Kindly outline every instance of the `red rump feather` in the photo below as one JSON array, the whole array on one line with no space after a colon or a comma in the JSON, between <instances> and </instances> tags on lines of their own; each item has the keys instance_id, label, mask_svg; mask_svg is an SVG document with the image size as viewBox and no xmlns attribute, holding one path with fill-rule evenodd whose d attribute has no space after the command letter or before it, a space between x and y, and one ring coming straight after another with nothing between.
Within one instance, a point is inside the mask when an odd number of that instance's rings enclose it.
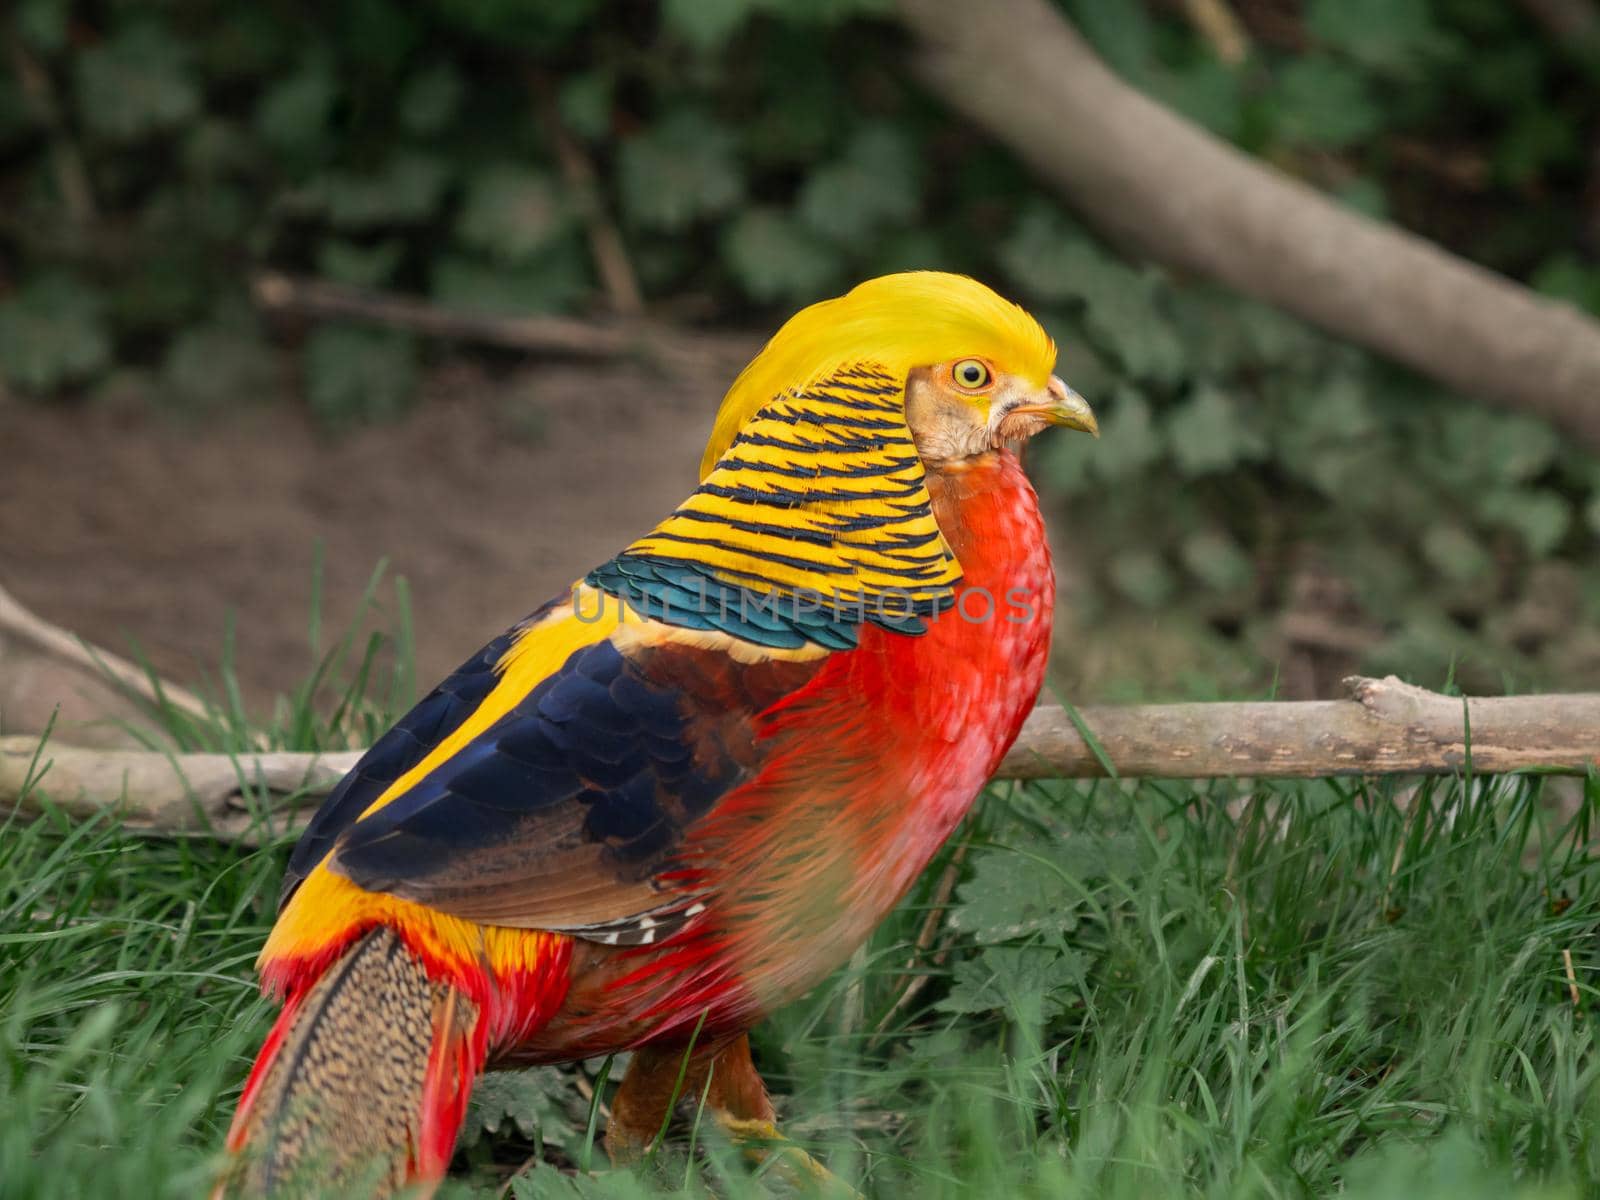
<instances>
[{"instance_id":1,"label":"red rump feather","mask_svg":"<svg viewBox=\"0 0 1600 1200\"><path fill-rule=\"evenodd\" d=\"M411 1177L426 1180L442 1178L449 1164L475 1080L483 1068L487 1047L488 1021L473 1017L471 1003L452 987L435 1014L435 1030L422 1090L418 1136Z\"/></svg>"}]
</instances>

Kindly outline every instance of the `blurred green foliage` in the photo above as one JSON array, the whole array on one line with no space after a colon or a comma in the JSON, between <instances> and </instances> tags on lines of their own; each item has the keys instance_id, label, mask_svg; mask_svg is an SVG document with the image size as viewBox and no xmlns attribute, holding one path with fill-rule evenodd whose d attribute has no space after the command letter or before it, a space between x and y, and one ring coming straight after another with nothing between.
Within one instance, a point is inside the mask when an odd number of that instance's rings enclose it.
<instances>
[{"instance_id":1,"label":"blurred green foliage","mask_svg":"<svg viewBox=\"0 0 1600 1200\"><path fill-rule=\"evenodd\" d=\"M12 389L50 400L138 382L156 401L196 411L245 403L280 390L282 371L246 299L248 273L261 264L496 312L586 311L600 302L578 197L563 177L551 132L557 124L589 160L650 300L764 328L787 310L875 273L914 266L963 270L994 281L1037 310L1063 343L1063 373L1103 411L1103 441L1058 438L1040 449L1044 482L1094 519L1069 525L1088 615L1104 623L1180 612L1213 655L1203 674L1264 685L1256 664L1282 658L1279 616L1324 578L1339 580L1351 612L1383 615L1362 643L1361 666L1493 687L1566 682L1600 668L1600 464L1537 422L1453 397L1276 313L1122 256L1096 241L1005 153L949 117L908 75L909 49L884 0L349 0L228 5L216 0L17 0L0 26L12 52L0 81L0 374ZM1061 0L1063 9L1123 77L1225 138L1370 213L1399 222L1559 297L1600 312L1599 222L1590 175L1600 58L1540 31L1520 6L1493 0L1257 0L1237 5L1254 44L1242 66L1226 67L1173 3ZM334 425L401 412L424 360L408 336L325 325L298 346L303 397L320 419Z\"/></svg>"}]
</instances>

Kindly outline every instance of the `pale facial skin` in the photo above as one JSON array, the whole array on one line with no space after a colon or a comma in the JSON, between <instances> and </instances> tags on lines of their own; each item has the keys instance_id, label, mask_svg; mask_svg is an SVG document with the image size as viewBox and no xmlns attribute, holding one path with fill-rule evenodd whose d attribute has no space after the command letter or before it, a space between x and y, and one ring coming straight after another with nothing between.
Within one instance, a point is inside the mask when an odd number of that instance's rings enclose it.
<instances>
[{"instance_id":1,"label":"pale facial skin","mask_svg":"<svg viewBox=\"0 0 1600 1200\"><path fill-rule=\"evenodd\" d=\"M906 392L907 421L921 458L931 466L954 463L996 449L1005 443L1025 441L1052 424L1098 434L1097 423L1087 403L1058 377L1052 376L1042 389L1017 376L1000 373L989 360L973 356L915 369L908 376Z\"/></svg>"}]
</instances>

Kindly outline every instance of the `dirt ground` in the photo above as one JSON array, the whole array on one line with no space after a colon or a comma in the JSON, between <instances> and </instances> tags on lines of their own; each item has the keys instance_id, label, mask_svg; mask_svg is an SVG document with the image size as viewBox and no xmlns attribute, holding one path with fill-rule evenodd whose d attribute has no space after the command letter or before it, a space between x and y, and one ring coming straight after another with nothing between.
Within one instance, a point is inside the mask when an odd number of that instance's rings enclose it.
<instances>
[{"instance_id":1,"label":"dirt ground","mask_svg":"<svg viewBox=\"0 0 1600 1200\"><path fill-rule=\"evenodd\" d=\"M433 373L411 415L399 423L330 436L288 402L182 422L145 406L60 408L0 400L0 583L38 615L116 651L136 645L161 673L192 683L220 662L229 611L236 614L235 660L248 700L257 705L305 680L312 662L308 638L315 546L325 547L324 630L347 627L375 565L383 559L410 583L420 683L439 677L486 640L652 525L693 487L700 452L725 381L668 376L634 364L538 365L506 375L461 362Z\"/></svg>"}]
</instances>

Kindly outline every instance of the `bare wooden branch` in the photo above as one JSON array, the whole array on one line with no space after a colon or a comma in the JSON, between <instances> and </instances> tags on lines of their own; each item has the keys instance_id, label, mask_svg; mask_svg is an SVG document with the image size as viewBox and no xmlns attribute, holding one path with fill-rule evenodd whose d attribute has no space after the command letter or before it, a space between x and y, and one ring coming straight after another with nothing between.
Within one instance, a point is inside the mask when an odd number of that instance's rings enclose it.
<instances>
[{"instance_id":1,"label":"bare wooden branch","mask_svg":"<svg viewBox=\"0 0 1600 1200\"><path fill-rule=\"evenodd\" d=\"M1350 678L1351 699L1292 703L1215 703L1084 708L1078 716L1119 776L1168 778L1283 777L1378 774L1457 774L1468 768L1484 774L1530 769L1582 775L1600 764L1600 693L1469 699L1442 695L1389 679ZM49 743L41 751L37 737L0 738L0 813L18 807L37 814L41 796L73 816L88 817L111 808L136 829L250 839L303 824L311 801L327 792L362 752L169 755L137 751L98 751ZM1050 704L1036 710L996 775L1011 779L1104 776L1106 768L1065 709ZM28 789L36 755L43 775Z\"/></svg>"},{"instance_id":2,"label":"bare wooden branch","mask_svg":"<svg viewBox=\"0 0 1600 1200\"><path fill-rule=\"evenodd\" d=\"M196 833L253 843L265 835L302 824L310 814L290 798L315 803L360 758L361 750L318 755L302 753L168 755L152 751L100 750L46 743L33 736L0 737L0 813L17 808L30 817L43 811L41 798L73 817L86 819L111 810L133 829L179 834Z\"/></svg>"},{"instance_id":3,"label":"bare wooden branch","mask_svg":"<svg viewBox=\"0 0 1600 1200\"><path fill-rule=\"evenodd\" d=\"M257 305L269 314L287 314L315 319L343 319L387 325L430 337L475 342L535 353L583 357L610 358L636 353L641 349L639 333L625 326L599 324L571 318L547 316L505 317L446 308L416 298L272 272L256 274L251 288Z\"/></svg>"},{"instance_id":4,"label":"bare wooden branch","mask_svg":"<svg viewBox=\"0 0 1600 1200\"><path fill-rule=\"evenodd\" d=\"M269 315L314 320L348 320L406 330L427 337L500 347L537 355L576 358L637 358L659 364L671 370L731 377L759 348L759 342L745 336L698 333L644 321L601 322L554 316L499 316L436 305L421 298L263 271L251 281L256 306Z\"/></svg>"},{"instance_id":5,"label":"bare wooden branch","mask_svg":"<svg viewBox=\"0 0 1600 1200\"><path fill-rule=\"evenodd\" d=\"M1455 774L1469 765L1478 773L1496 773L1533 768L1583 775L1600 761L1600 693L1471 698L1449 697L1410 685L1392 676L1381 680L1356 677L1346 680L1351 699L1286 703L1211 703L1085 708L1079 716L1120 776L1190 778L1327 776L1373 774ZM1032 714L998 774L1005 778L1092 777L1106 772L1065 709L1043 705Z\"/></svg>"},{"instance_id":6,"label":"bare wooden branch","mask_svg":"<svg viewBox=\"0 0 1600 1200\"><path fill-rule=\"evenodd\" d=\"M39 617L0 586L0 729L42 730L53 718L69 739L103 746L130 743L125 724L132 720L148 726L151 709L166 707L208 724L211 718L202 700L181 686L153 678L147 671L108 650L88 644L74 634Z\"/></svg>"},{"instance_id":7,"label":"bare wooden branch","mask_svg":"<svg viewBox=\"0 0 1600 1200\"><path fill-rule=\"evenodd\" d=\"M1218 140L1114 76L1048 0L899 0L900 18L921 43L920 72L935 92L1011 148L1095 226L1157 260L1222 282L1392 357L1468 394L1546 417L1593 447L1600 447L1600 323L1395 227L1359 215L1272 167Z\"/></svg>"}]
</instances>

